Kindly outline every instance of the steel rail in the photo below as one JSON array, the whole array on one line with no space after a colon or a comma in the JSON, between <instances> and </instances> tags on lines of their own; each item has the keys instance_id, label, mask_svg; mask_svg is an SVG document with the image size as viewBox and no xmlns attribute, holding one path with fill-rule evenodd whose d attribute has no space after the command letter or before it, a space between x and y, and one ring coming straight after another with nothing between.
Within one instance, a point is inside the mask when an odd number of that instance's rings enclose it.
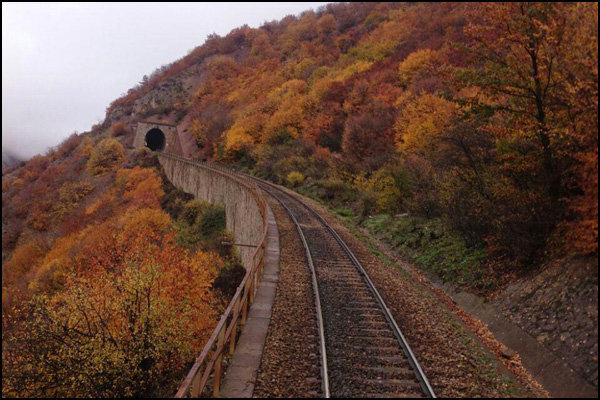
<instances>
[{"instance_id":1,"label":"steel rail","mask_svg":"<svg viewBox=\"0 0 600 400\"><path fill-rule=\"evenodd\" d=\"M434 391L411 348L392 315L389 309L370 278L354 254L330 224L326 222L324 218L312 208L298 198L277 186L269 182L259 179L245 173L244 175L258 182L260 187L278 200L286 209L294 221L298 230L301 229L290 209L275 195L263 186L268 186L284 194L295 201L300 204L312 214L324 225L347 255L364 279L369 289L373 294L381 308L399 343L407 356L408 360L425 395L432 398L436 398ZM307 245L302 233L303 242ZM306 247L307 253L309 253L308 247ZM311 259L311 268L313 268Z\"/></svg>"},{"instance_id":2,"label":"steel rail","mask_svg":"<svg viewBox=\"0 0 600 400\"><path fill-rule=\"evenodd\" d=\"M289 207L275 194L265 189L268 193L278 201L287 212L292 220L295 226L304 248L307 260L311 273L311 277L315 301L315 305L317 317L317 321L320 341L321 367L323 393L325 398L330 398L329 381L328 375L327 358L325 343L324 325L317 279L316 272L313 262L311 253L303 231L302 230L299 223Z\"/></svg>"}]
</instances>

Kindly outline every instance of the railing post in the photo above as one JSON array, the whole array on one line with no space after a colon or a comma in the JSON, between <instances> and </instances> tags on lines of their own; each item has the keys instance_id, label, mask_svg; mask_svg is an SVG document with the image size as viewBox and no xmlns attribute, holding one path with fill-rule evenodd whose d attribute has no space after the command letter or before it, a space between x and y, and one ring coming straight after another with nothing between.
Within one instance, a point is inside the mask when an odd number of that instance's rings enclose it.
<instances>
[{"instance_id":1,"label":"railing post","mask_svg":"<svg viewBox=\"0 0 600 400\"><path fill-rule=\"evenodd\" d=\"M200 388L201 374L197 374L193 377L190 390L189 397L193 398L197 398L201 397Z\"/></svg>"},{"instance_id":2,"label":"railing post","mask_svg":"<svg viewBox=\"0 0 600 400\"><path fill-rule=\"evenodd\" d=\"M242 311L241 326L243 327L245 325L246 321L248 305L248 298L245 298L243 301L242 307Z\"/></svg>"},{"instance_id":3,"label":"railing post","mask_svg":"<svg viewBox=\"0 0 600 400\"><path fill-rule=\"evenodd\" d=\"M224 336L226 328L226 323L222 328L219 334L217 344L217 350L219 354L214 367L214 376L213 393L213 397L217 397L219 392L220 386L221 373L223 354L223 346Z\"/></svg>"},{"instance_id":4,"label":"railing post","mask_svg":"<svg viewBox=\"0 0 600 400\"><path fill-rule=\"evenodd\" d=\"M258 273L258 267L254 275L253 280L254 284L253 282L253 298L255 297L258 287L257 279Z\"/></svg>"},{"instance_id":5,"label":"railing post","mask_svg":"<svg viewBox=\"0 0 600 400\"><path fill-rule=\"evenodd\" d=\"M230 339L229 351L229 355L232 356L235 350L236 342L236 338L239 325L239 317L232 321L233 326ZM234 316L239 315L240 307L240 301L239 297L238 297L235 303L234 309L233 310L233 314Z\"/></svg>"},{"instance_id":6,"label":"railing post","mask_svg":"<svg viewBox=\"0 0 600 400\"><path fill-rule=\"evenodd\" d=\"M239 324L239 321L236 320L233 324L230 340L229 345L229 350L228 355L231 356L234 354L236 343L237 332Z\"/></svg>"}]
</instances>

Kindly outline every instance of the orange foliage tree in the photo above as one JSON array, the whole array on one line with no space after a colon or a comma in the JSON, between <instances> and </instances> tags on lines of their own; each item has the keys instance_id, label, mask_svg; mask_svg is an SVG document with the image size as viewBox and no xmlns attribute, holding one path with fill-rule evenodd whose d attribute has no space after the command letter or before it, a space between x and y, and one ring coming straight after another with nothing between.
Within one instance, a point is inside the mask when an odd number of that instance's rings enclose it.
<instances>
[{"instance_id":1,"label":"orange foliage tree","mask_svg":"<svg viewBox=\"0 0 600 400\"><path fill-rule=\"evenodd\" d=\"M157 393L178 377L204 344L216 322L216 300L211 289L213 281L224 265L218 254L182 248L175 239L176 234L171 218L160 208L159 201L163 195L160 179L154 170L137 167L117 171L115 185L101 201L115 203L111 217L57 240L46 254L33 243L19 247L7 265L3 279L3 304L18 295L17 288L35 295L30 302L11 302L18 307L3 315L5 325L11 327L3 348L3 394L25 396L147 396Z\"/></svg>"},{"instance_id":2,"label":"orange foliage tree","mask_svg":"<svg viewBox=\"0 0 600 400\"><path fill-rule=\"evenodd\" d=\"M531 185L538 185L536 195L546 196L550 204L544 213L549 231L566 216L560 200L574 198L571 203L579 221L570 225L583 236L574 243L586 252L597 253L597 223L591 221L597 219L597 183L590 183L597 175L597 5L582 5L570 3L497 3L480 5L474 10L476 23L472 24L465 30L471 41L468 48L476 65L460 78L466 85L479 87L485 95L472 101L494 111L496 118L489 130L507 145L503 161L506 175L514 175L514 171L523 171L530 175Z\"/></svg>"},{"instance_id":3,"label":"orange foliage tree","mask_svg":"<svg viewBox=\"0 0 600 400\"><path fill-rule=\"evenodd\" d=\"M192 254L183 251L175 244L172 233L162 234L148 225L144 231L138 224L135 230L125 229L125 233L104 246L96 247L101 253L89 254L86 258L95 260L97 264L83 274L69 276L67 289L51 297L38 297L25 312L30 313L26 323L18 326L3 354L5 365L2 390L5 395L52 396L146 396L157 391L185 367L207 339L216 320L210 288L220 261L216 255L199 252ZM41 356L46 362L38 362Z\"/></svg>"}]
</instances>

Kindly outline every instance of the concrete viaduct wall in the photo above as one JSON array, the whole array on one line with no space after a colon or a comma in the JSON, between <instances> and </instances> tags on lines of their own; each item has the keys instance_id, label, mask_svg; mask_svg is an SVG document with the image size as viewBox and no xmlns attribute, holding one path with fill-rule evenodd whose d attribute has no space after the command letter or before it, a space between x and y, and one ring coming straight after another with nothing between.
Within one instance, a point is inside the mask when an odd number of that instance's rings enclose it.
<instances>
[{"instance_id":1,"label":"concrete viaduct wall","mask_svg":"<svg viewBox=\"0 0 600 400\"><path fill-rule=\"evenodd\" d=\"M171 154L159 153L158 157L169 180L178 188L193 195L197 198L213 203L222 203L225 209L226 219L226 228L233 232L235 244L257 245L261 240L265 227L261 207L264 213L265 202L257 193L254 186L233 175L206 164L191 161ZM247 270L251 266L254 247L236 246L244 266Z\"/></svg>"}]
</instances>

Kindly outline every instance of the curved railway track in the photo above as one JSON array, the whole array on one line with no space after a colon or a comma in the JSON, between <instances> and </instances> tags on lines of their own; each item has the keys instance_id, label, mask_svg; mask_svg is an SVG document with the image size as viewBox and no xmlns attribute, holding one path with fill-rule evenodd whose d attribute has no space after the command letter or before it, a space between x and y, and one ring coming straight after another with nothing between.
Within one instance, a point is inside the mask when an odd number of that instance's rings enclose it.
<instances>
[{"instance_id":1,"label":"curved railway track","mask_svg":"<svg viewBox=\"0 0 600 400\"><path fill-rule=\"evenodd\" d=\"M382 298L358 260L333 228L313 208L273 184L246 175L257 182L258 186L278 201L291 217L303 244L308 264L311 271L320 342L321 382L323 397L435 397L433 390L402 333Z\"/></svg>"}]
</instances>

